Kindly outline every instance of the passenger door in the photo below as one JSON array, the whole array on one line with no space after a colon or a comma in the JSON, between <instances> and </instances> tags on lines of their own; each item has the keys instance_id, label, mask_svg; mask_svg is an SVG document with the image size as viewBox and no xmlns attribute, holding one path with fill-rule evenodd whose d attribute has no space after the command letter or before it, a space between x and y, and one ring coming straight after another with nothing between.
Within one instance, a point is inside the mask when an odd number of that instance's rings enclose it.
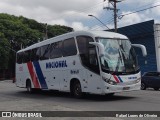
<instances>
[{"instance_id":1,"label":"passenger door","mask_svg":"<svg viewBox=\"0 0 160 120\"><path fill-rule=\"evenodd\" d=\"M99 67L97 54L96 49L96 47L94 46L89 46L89 54L88 52L89 56L89 65L88 76L88 80L89 88L90 92L97 93L101 93L102 90L101 85L102 81L101 83L100 71Z\"/></svg>"},{"instance_id":2,"label":"passenger door","mask_svg":"<svg viewBox=\"0 0 160 120\"><path fill-rule=\"evenodd\" d=\"M91 93L99 93L101 92L101 88L100 71L98 61L97 53L96 51L96 47L93 45L89 44L89 42L93 42L93 38L92 38L88 36L79 36L78 35L77 40L79 51L80 56L83 67L85 68L84 71L86 71L87 76L86 76L87 78L85 84L84 84L87 88L86 90Z\"/></svg>"}]
</instances>

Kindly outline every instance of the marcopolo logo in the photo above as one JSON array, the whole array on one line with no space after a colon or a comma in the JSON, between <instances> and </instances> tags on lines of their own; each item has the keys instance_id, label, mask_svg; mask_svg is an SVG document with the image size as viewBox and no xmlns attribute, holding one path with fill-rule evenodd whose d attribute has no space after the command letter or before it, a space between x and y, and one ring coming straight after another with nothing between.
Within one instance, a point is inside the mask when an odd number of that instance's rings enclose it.
<instances>
[{"instance_id":1,"label":"marcopolo logo","mask_svg":"<svg viewBox=\"0 0 160 120\"><path fill-rule=\"evenodd\" d=\"M128 77L128 79L133 79L131 80L136 79L137 79L137 77Z\"/></svg>"},{"instance_id":2,"label":"marcopolo logo","mask_svg":"<svg viewBox=\"0 0 160 120\"><path fill-rule=\"evenodd\" d=\"M67 67L67 65L66 60L62 60L64 61L60 61L50 62L46 63L46 69L57 68L62 68Z\"/></svg>"}]
</instances>

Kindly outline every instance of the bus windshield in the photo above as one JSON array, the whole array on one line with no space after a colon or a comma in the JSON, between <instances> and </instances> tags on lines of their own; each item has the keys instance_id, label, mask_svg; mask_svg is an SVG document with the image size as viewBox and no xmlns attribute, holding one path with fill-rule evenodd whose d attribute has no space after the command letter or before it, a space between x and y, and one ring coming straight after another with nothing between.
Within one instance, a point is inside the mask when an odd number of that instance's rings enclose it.
<instances>
[{"instance_id":1,"label":"bus windshield","mask_svg":"<svg viewBox=\"0 0 160 120\"><path fill-rule=\"evenodd\" d=\"M131 45L130 41L127 39L118 39L102 38L98 38L97 40L104 45L105 51L105 55L100 58L101 62L102 71L114 72L118 72L127 73L135 72L140 69L139 68L137 60L137 57L135 52L132 46Z\"/></svg>"}]
</instances>

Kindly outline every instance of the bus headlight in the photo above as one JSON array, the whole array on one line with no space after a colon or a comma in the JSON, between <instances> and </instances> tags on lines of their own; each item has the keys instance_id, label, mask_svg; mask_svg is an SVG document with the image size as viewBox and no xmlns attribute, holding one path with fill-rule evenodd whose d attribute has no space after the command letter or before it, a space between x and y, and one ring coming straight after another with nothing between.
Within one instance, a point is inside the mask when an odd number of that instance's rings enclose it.
<instances>
[{"instance_id":1,"label":"bus headlight","mask_svg":"<svg viewBox=\"0 0 160 120\"><path fill-rule=\"evenodd\" d=\"M118 84L114 81L110 80L106 82L110 84L112 85L114 85Z\"/></svg>"},{"instance_id":2,"label":"bus headlight","mask_svg":"<svg viewBox=\"0 0 160 120\"><path fill-rule=\"evenodd\" d=\"M113 85L117 85L118 84L114 81L109 79L102 76L102 79L109 84Z\"/></svg>"},{"instance_id":3,"label":"bus headlight","mask_svg":"<svg viewBox=\"0 0 160 120\"><path fill-rule=\"evenodd\" d=\"M141 78L138 78L136 81L136 83L140 82Z\"/></svg>"}]
</instances>

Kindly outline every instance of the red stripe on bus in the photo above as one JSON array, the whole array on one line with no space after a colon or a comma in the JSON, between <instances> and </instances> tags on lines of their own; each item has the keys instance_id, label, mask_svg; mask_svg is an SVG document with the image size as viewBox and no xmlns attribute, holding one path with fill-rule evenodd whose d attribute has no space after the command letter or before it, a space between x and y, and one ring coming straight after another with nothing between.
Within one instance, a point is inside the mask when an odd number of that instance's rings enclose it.
<instances>
[{"instance_id":1,"label":"red stripe on bus","mask_svg":"<svg viewBox=\"0 0 160 120\"><path fill-rule=\"evenodd\" d=\"M40 86L35 72L34 71L33 67L32 62L28 62L27 64L30 75L35 88L40 88Z\"/></svg>"},{"instance_id":2,"label":"red stripe on bus","mask_svg":"<svg viewBox=\"0 0 160 120\"><path fill-rule=\"evenodd\" d=\"M118 76L113 75L113 76L117 83L119 83L120 82L118 78L116 77Z\"/></svg>"}]
</instances>

